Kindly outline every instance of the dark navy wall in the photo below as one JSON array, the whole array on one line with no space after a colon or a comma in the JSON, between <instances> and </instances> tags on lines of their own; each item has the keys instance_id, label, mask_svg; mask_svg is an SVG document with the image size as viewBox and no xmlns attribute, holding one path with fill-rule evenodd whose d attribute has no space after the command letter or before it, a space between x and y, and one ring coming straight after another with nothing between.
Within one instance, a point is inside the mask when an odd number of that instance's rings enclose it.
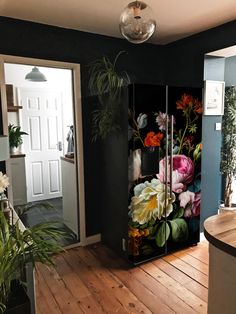
<instances>
[{"instance_id":1,"label":"dark navy wall","mask_svg":"<svg viewBox=\"0 0 236 314\"><path fill-rule=\"evenodd\" d=\"M204 57L206 53L228 47L236 44L236 39L235 35L236 29L236 20L210 30L200 33L179 41L170 44L166 46L167 50L168 60L166 64L167 74L167 83L171 85L182 85L198 87L203 87L203 83L204 79L220 80L224 80L224 58L208 59L204 63ZM202 138L203 144L202 167L202 195L201 218L201 224L208 217L217 213L221 197L221 178L219 169L220 159L221 137L221 131L215 131L215 122L221 122L221 116L212 116L210 117L203 117L203 129Z\"/></svg>"},{"instance_id":2,"label":"dark navy wall","mask_svg":"<svg viewBox=\"0 0 236 314\"><path fill-rule=\"evenodd\" d=\"M93 102L85 100L88 93L88 63L95 59L105 55L113 58L120 50L125 50L127 53L121 56L118 63L120 69L125 69L131 76L133 82L143 82L157 84L162 82L164 73L164 47L149 44L135 45L129 43L125 40L119 39L50 26L7 18L0 16L0 27L1 33L0 50L0 54L5 54L35 58L80 63L81 67L81 84L83 117L84 151L85 181L86 225L87 237L100 232L100 226L101 208L103 204L101 196L106 194L106 187L103 180L104 176L103 168L106 167L104 157L104 146L102 142L95 143L91 143L91 112L94 108Z\"/></svg>"},{"instance_id":3,"label":"dark navy wall","mask_svg":"<svg viewBox=\"0 0 236 314\"><path fill-rule=\"evenodd\" d=\"M103 55L114 56L121 50L126 50L127 54L121 57L119 64L121 69L125 69L131 76L133 82L159 84L165 84L177 86L185 86L202 87L204 75L204 53L209 52L236 44L236 21L231 22L213 29L170 44L165 46L151 45L152 44L133 45L124 40L39 24L2 17L0 17L0 28L1 32L0 53L21 56L69 62L80 63L81 67L82 98L84 129L85 189L87 236L100 232L100 211L99 198L106 192L101 180L103 173L103 161L104 154L103 143L92 144L90 138L91 133L90 114L93 109L93 104L88 104L84 100L88 94L88 73L87 63ZM219 153L219 145L212 145L215 141L215 132L211 130L218 118L211 117L211 126L206 122L203 128L203 141L209 152L203 159L203 163L206 167L203 171L205 178L210 173L219 175L218 162L212 163L211 157ZM215 211L215 204L219 197L218 187L211 195L207 188L213 183L208 180L205 183L205 200L209 200L207 216L211 210ZM202 217L206 216L203 208Z\"/></svg>"},{"instance_id":4,"label":"dark navy wall","mask_svg":"<svg viewBox=\"0 0 236 314\"><path fill-rule=\"evenodd\" d=\"M194 86L198 87L203 86L204 60L204 55L209 52L232 46L236 44L236 39L235 35L236 29L236 20L225 24L206 31L194 35L167 45L167 49L168 61L166 64L167 77L166 78L170 85L175 85L177 84L185 86Z\"/></svg>"}]
</instances>

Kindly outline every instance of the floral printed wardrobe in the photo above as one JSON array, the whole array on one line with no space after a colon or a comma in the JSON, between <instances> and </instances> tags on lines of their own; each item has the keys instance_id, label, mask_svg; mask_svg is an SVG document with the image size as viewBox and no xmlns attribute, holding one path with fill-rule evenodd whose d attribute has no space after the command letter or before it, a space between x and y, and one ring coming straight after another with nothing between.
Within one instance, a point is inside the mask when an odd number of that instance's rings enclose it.
<instances>
[{"instance_id":1,"label":"floral printed wardrobe","mask_svg":"<svg viewBox=\"0 0 236 314\"><path fill-rule=\"evenodd\" d=\"M134 265L152 258L163 255L183 247L195 244L199 241L200 207L201 199L201 153L202 149L201 138L202 106L202 88L193 88L141 85L131 85L129 89L128 130L128 200L127 219L128 223L127 246L128 258Z\"/></svg>"}]
</instances>

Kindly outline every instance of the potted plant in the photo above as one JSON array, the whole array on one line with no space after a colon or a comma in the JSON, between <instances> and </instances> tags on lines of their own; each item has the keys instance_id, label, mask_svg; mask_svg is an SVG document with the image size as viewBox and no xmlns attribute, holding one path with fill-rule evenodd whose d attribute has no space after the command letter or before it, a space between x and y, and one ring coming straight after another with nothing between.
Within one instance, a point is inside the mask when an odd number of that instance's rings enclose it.
<instances>
[{"instance_id":1,"label":"potted plant","mask_svg":"<svg viewBox=\"0 0 236 314\"><path fill-rule=\"evenodd\" d=\"M225 106L223 118L222 123L222 135L223 137L221 157L221 172L223 176L224 180L224 201L223 208L232 208L233 185L236 173L236 88L233 86L226 89L225 94Z\"/></svg>"},{"instance_id":2,"label":"potted plant","mask_svg":"<svg viewBox=\"0 0 236 314\"><path fill-rule=\"evenodd\" d=\"M115 58L113 62L108 58L104 56L100 59L95 60L89 64L89 88L92 95L97 95L99 102L100 108L92 112L92 132L93 130L92 140L95 141L99 139L105 139L110 133L120 131L119 118L119 104L121 92L121 87L130 84L130 79L128 75L125 71L119 73L116 67L117 61L120 56L125 51L120 51Z\"/></svg>"},{"instance_id":3,"label":"potted plant","mask_svg":"<svg viewBox=\"0 0 236 314\"><path fill-rule=\"evenodd\" d=\"M18 148L23 142L22 135L28 135L28 133L21 131L21 127L20 126L16 126L12 124L9 124L8 128L9 138L9 144L11 153L14 153L16 148Z\"/></svg>"},{"instance_id":4,"label":"potted plant","mask_svg":"<svg viewBox=\"0 0 236 314\"><path fill-rule=\"evenodd\" d=\"M3 212L0 211L0 292L0 313L14 313L18 314L22 313L26 314L30 313L30 307L21 284L21 278L27 263L32 263L34 267L37 261L48 265L53 265L53 258L52 254L57 253L62 250L59 240L65 235L65 232L59 229L55 223L51 222L44 222L23 230L20 225L20 221L9 223Z\"/></svg>"}]
</instances>

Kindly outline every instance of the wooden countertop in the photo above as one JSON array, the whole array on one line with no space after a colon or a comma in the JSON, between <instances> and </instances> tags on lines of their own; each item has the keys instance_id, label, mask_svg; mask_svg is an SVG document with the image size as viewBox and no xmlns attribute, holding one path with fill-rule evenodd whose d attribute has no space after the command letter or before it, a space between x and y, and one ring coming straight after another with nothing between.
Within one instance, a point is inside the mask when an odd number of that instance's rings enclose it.
<instances>
[{"instance_id":1,"label":"wooden countertop","mask_svg":"<svg viewBox=\"0 0 236 314\"><path fill-rule=\"evenodd\" d=\"M218 215L212 216L205 220L204 225L204 232L205 236L210 243L219 249L231 255L236 257L236 211L229 211L227 212L221 213Z\"/></svg>"},{"instance_id":2,"label":"wooden countertop","mask_svg":"<svg viewBox=\"0 0 236 314\"><path fill-rule=\"evenodd\" d=\"M22 153L18 153L14 154L12 154L11 153L10 158L19 158L27 156L26 155Z\"/></svg>"}]
</instances>

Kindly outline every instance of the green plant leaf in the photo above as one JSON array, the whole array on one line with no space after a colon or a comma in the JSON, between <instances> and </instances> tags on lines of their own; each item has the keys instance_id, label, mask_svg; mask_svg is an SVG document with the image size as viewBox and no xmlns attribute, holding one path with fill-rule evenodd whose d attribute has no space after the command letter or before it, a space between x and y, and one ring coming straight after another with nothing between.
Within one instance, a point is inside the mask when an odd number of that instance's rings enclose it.
<instances>
[{"instance_id":1,"label":"green plant leaf","mask_svg":"<svg viewBox=\"0 0 236 314\"><path fill-rule=\"evenodd\" d=\"M175 242L183 242L187 240L188 238L188 226L185 220L181 218L177 218L170 221L169 221L171 225L171 232L172 240Z\"/></svg>"},{"instance_id":2,"label":"green plant leaf","mask_svg":"<svg viewBox=\"0 0 236 314\"><path fill-rule=\"evenodd\" d=\"M23 230L19 227L19 223L9 224L2 211L0 211L0 313L7 302L11 289L11 282L16 279L20 279L20 275L23 271L26 263L31 262L34 266L36 262L41 262L48 265L53 265L53 258L52 254L60 252L62 248L59 241L66 236L66 232L58 228L58 225L52 222L47 222L39 224L27 229Z\"/></svg>"},{"instance_id":3,"label":"green plant leaf","mask_svg":"<svg viewBox=\"0 0 236 314\"><path fill-rule=\"evenodd\" d=\"M170 229L168 223L165 221L161 221L158 227L156 236L155 240L158 247L163 247L168 239L170 235Z\"/></svg>"},{"instance_id":4,"label":"green plant leaf","mask_svg":"<svg viewBox=\"0 0 236 314\"><path fill-rule=\"evenodd\" d=\"M184 213L184 208L183 207L179 207L174 210L173 219L182 217Z\"/></svg>"},{"instance_id":5,"label":"green plant leaf","mask_svg":"<svg viewBox=\"0 0 236 314\"><path fill-rule=\"evenodd\" d=\"M150 226L149 229L149 234L148 239L151 240L155 239L158 226L158 224L157 224L153 226Z\"/></svg>"}]
</instances>

